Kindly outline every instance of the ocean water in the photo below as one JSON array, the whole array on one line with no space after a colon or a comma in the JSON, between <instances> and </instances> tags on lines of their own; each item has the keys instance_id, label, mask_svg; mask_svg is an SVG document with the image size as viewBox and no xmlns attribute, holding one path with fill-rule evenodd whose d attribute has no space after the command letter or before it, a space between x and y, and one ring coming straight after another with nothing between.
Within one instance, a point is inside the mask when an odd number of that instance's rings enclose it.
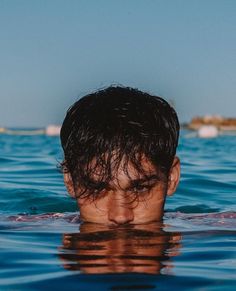
<instances>
[{"instance_id":1,"label":"ocean water","mask_svg":"<svg viewBox=\"0 0 236 291\"><path fill-rule=\"evenodd\" d=\"M200 139L192 136L186 131L182 131L178 152L182 165L181 182L175 195L166 201L164 223L145 226L126 226L118 228L110 228L100 225L80 225L78 217L79 212L75 203L67 194L58 165L62 158L62 154L58 137L0 135L0 290L204 290L235 290L236 284L236 136L220 136L214 139Z\"/></svg>"}]
</instances>

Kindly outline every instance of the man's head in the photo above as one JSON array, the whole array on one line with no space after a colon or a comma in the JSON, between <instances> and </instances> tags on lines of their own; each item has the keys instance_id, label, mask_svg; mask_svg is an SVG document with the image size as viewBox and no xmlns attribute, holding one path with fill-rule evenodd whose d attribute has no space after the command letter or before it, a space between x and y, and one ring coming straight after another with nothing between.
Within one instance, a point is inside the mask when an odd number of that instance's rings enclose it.
<instances>
[{"instance_id":1,"label":"man's head","mask_svg":"<svg viewBox=\"0 0 236 291\"><path fill-rule=\"evenodd\" d=\"M85 96L75 103L68 111L61 129L61 141L64 152L64 160L63 164L64 178L68 191L78 201L82 219L89 222L122 224L127 223L146 223L161 220L166 196L173 194L179 181L179 160L175 156L179 133L179 124L177 116L174 110L166 101L159 97L150 95L135 89L123 87L109 87Z\"/></svg>"}]
</instances>

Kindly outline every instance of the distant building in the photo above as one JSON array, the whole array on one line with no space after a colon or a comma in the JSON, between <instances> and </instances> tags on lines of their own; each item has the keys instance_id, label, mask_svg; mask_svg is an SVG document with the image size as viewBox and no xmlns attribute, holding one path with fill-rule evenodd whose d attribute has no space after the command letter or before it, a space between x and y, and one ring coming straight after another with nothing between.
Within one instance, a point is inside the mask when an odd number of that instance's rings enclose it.
<instances>
[{"instance_id":1,"label":"distant building","mask_svg":"<svg viewBox=\"0 0 236 291\"><path fill-rule=\"evenodd\" d=\"M206 115L202 117L194 117L190 122L188 125L188 127L189 129L198 130L201 126L206 125L212 125L216 126L219 130L236 130L236 118L226 118L219 115Z\"/></svg>"}]
</instances>

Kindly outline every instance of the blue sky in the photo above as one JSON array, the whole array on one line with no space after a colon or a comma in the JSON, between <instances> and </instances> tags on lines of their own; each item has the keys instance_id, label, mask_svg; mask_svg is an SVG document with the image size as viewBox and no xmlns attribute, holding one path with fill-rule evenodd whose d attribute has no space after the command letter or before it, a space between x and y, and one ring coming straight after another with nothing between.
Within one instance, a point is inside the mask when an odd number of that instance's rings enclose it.
<instances>
[{"instance_id":1,"label":"blue sky","mask_svg":"<svg viewBox=\"0 0 236 291\"><path fill-rule=\"evenodd\" d=\"M0 126L40 127L52 123L62 123L66 109L78 98L96 89L115 83L131 86L159 95L174 102L181 121L189 121L193 115L214 114L236 117L236 0L86 0L0 0Z\"/></svg>"}]
</instances>

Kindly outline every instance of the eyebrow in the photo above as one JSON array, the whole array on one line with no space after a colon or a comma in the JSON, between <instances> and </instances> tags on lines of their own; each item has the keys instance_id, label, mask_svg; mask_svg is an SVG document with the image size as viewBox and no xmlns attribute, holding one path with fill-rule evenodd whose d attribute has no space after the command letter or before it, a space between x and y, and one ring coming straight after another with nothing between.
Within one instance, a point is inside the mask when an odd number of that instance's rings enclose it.
<instances>
[{"instance_id":1,"label":"eyebrow","mask_svg":"<svg viewBox=\"0 0 236 291\"><path fill-rule=\"evenodd\" d=\"M131 180L131 186L135 186L139 184L139 185L144 183L146 182L150 182L154 181L152 182L160 181L160 177L158 175L154 174L150 175L149 175L142 177L144 178L134 179L136 180Z\"/></svg>"}]
</instances>

